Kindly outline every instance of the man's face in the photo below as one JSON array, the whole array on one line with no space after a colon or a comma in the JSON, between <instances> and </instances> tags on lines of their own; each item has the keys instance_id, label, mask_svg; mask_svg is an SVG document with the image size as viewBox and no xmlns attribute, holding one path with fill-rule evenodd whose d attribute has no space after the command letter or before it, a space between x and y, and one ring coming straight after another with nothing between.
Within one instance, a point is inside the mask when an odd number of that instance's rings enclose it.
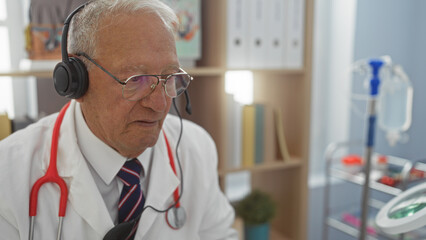
<instances>
[{"instance_id":1,"label":"man's face","mask_svg":"<svg viewBox=\"0 0 426 240\"><path fill-rule=\"evenodd\" d=\"M126 157L136 157L148 147L155 145L159 135L164 120L170 108L172 99L166 95L162 83L158 85L152 93L139 101L128 101L122 97L122 86L97 67L93 66L89 71L89 90L80 100L83 114L88 125L92 132L99 138L122 155ZM123 14L111 19L105 19L101 21L98 34L95 60L122 81L133 75L142 74L168 74L178 72L179 65L176 53L174 37L166 28L158 16L141 12L142 13L129 15Z\"/></svg>"}]
</instances>

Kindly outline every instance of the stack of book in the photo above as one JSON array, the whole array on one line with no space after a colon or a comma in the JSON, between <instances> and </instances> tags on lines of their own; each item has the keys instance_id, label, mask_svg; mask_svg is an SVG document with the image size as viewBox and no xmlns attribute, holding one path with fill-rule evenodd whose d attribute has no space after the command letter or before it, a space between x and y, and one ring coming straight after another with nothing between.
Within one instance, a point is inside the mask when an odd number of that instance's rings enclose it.
<instances>
[{"instance_id":1,"label":"stack of book","mask_svg":"<svg viewBox=\"0 0 426 240\"><path fill-rule=\"evenodd\" d=\"M282 113L279 109L274 109L270 106L265 104L257 103L249 105L244 105L235 101L232 94L228 94L227 97L227 135L227 154L227 168L232 169L245 168L271 161L279 159L286 161L290 159L285 139L283 124Z\"/></svg>"}]
</instances>

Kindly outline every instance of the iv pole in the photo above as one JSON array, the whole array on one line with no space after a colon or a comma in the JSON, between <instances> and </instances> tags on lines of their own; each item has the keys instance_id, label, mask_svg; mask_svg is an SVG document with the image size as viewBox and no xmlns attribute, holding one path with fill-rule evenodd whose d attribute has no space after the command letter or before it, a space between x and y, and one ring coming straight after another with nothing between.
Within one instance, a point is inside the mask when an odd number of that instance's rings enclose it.
<instances>
[{"instance_id":1,"label":"iv pole","mask_svg":"<svg viewBox=\"0 0 426 240\"><path fill-rule=\"evenodd\" d=\"M372 78L370 81L370 97L367 106L368 114L367 131L366 150L365 148L364 159L366 160L365 165L364 173L365 177L365 181L363 186L362 199L362 205L361 226L359 238L361 240L366 240L366 234L368 214L368 210L369 190L370 180L371 160L373 151L375 130L376 118L376 103L379 90L380 80L378 75L381 68L384 62L380 60L371 60L369 63L372 69Z\"/></svg>"}]
</instances>

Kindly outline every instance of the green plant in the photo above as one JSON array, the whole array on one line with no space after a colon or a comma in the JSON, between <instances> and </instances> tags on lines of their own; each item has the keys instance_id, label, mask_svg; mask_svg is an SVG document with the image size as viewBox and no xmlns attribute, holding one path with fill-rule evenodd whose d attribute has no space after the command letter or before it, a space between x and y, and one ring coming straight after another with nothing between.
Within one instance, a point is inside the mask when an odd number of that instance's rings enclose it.
<instances>
[{"instance_id":1,"label":"green plant","mask_svg":"<svg viewBox=\"0 0 426 240\"><path fill-rule=\"evenodd\" d=\"M267 223L275 216L276 206L275 204L267 193L262 192L258 190L254 190L236 205L235 209L238 216L242 218L246 224L253 225Z\"/></svg>"}]
</instances>

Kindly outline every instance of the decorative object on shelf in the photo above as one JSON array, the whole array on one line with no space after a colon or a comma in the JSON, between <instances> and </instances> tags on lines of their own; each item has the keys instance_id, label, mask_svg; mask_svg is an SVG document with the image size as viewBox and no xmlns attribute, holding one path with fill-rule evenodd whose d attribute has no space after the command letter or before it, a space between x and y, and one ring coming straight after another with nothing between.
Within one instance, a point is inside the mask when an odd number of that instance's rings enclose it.
<instances>
[{"instance_id":1,"label":"decorative object on shelf","mask_svg":"<svg viewBox=\"0 0 426 240\"><path fill-rule=\"evenodd\" d=\"M375 220L378 227L384 232L390 234L397 234L409 232L422 227L426 225L426 182L423 183L411 188L389 201L378 213Z\"/></svg>"},{"instance_id":2,"label":"decorative object on shelf","mask_svg":"<svg viewBox=\"0 0 426 240\"><path fill-rule=\"evenodd\" d=\"M72 10L84 3L88 0L70 0L66 1L44 0L31 0L31 3L29 11L29 19L30 21L25 31L26 43L26 49L28 53L28 58L34 60L61 59L61 50L60 46L62 33L62 29L65 19Z\"/></svg>"},{"instance_id":3,"label":"decorative object on shelf","mask_svg":"<svg viewBox=\"0 0 426 240\"><path fill-rule=\"evenodd\" d=\"M178 17L179 21L179 26L176 38L176 46L177 54L181 60L188 61L192 61L197 60L201 58L201 9L200 0L163 0L164 4L165 3L173 9Z\"/></svg>"},{"instance_id":4,"label":"decorative object on shelf","mask_svg":"<svg viewBox=\"0 0 426 240\"><path fill-rule=\"evenodd\" d=\"M236 205L236 211L237 215L243 219L244 223L244 232L245 240L268 240L270 230L269 223L275 215L276 210L276 206L268 194L258 190L254 190Z\"/></svg>"}]
</instances>

